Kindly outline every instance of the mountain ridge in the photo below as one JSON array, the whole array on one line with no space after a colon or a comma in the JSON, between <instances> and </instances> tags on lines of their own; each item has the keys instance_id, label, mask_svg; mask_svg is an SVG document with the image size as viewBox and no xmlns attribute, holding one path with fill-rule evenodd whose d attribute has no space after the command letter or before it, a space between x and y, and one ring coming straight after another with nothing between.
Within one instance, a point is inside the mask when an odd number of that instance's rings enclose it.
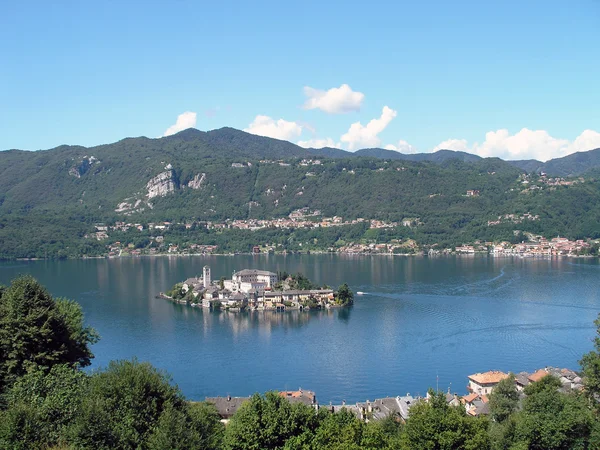
<instances>
[{"instance_id":1,"label":"mountain ridge","mask_svg":"<svg viewBox=\"0 0 600 450\"><path fill-rule=\"evenodd\" d=\"M429 153L428 152L409 154L381 148L365 148L352 152L332 147L314 148L304 148L288 141L256 135L230 127L223 127L215 130L203 131L193 128L189 128L169 136L157 138L149 138L145 136L127 137L116 142L87 147L76 145L63 144L53 148L33 151L17 149L0 150L0 155L10 152L44 152L53 151L94 150L117 145L140 142L154 147L161 146L161 142L169 142L192 147L200 152L199 156L208 156L212 152L226 153L228 157L256 157L293 158L314 157L343 158L370 157L393 160L444 162L454 158L466 162L471 162L487 159L471 153L444 149ZM525 160L501 160L529 173L546 173L551 176L578 176L592 169L600 168L600 149L591 149L544 162L533 159Z\"/></svg>"},{"instance_id":2,"label":"mountain ridge","mask_svg":"<svg viewBox=\"0 0 600 450\"><path fill-rule=\"evenodd\" d=\"M0 151L0 257L74 256L103 254L107 242L88 237L97 223L131 222L145 224L153 222L196 223L223 222L229 220L285 220L291 213L307 208L328 217L342 217L348 221L363 219L355 228L312 231L305 239L320 241L326 236L330 245L348 240L413 239L423 245L456 245L464 242L520 239L522 231L579 238L600 236L600 177L563 181L525 174L522 169L498 158L483 158L465 153L442 150L429 154L404 155L380 149L352 153L337 149L305 149L289 142L249 134L239 130L227 128L208 132L190 129L165 138L126 138L114 143L90 147L64 145L44 151ZM237 245L223 248L248 250L260 235L264 242L289 231L271 230L262 234L236 234ZM197 243L226 245L227 237L207 230L196 235ZM396 227L393 232L364 228L371 220L402 224L406 220L412 227ZM590 169L597 152L573 156L578 166ZM294 240L298 236L292 233L286 239Z\"/></svg>"}]
</instances>

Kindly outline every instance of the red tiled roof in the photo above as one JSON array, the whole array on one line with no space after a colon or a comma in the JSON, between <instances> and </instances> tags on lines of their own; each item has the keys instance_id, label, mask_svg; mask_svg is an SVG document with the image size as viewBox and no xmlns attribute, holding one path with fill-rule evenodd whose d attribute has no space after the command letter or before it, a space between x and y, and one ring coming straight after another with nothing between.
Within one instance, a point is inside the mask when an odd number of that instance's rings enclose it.
<instances>
[{"instance_id":1,"label":"red tiled roof","mask_svg":"<svg viewBox=\"0 0 600 450\"><path fill-rule=\"evenodd\" d=\"M543 369L540 369L534 373L527 378L532 382L536 382L548 375L548 372L547 371Z\"/></svg>"},{"instance_id":2,"label":"red tiled roof","mask_svg":"<svg viewBox=\"0 0 600 450\"><path fill-rule=\"evenodd\" d=\"M508 377L508 374L500 371L489 371L484 373L479 373L468 376L469 379L479 384L494 384Z\"/></svg>"},{"instance_id":3,"label":"red tiled roof","mask_svg":"<svg viewBox=\"0 0 600 450\"><path fill-rule=\"evenodd\" d=\"M466 396L462 397L465 402L470 403L476 399L477 399L479 395L475 393L473 393Z\"/></svg>"}]
</instances>

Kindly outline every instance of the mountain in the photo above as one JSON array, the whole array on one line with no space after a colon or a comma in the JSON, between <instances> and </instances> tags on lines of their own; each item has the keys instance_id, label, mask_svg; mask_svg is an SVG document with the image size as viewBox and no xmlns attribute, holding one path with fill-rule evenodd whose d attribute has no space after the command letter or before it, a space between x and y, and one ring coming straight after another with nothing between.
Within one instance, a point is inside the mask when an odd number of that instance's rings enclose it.
<instances>
[{"instance_id":1,"label":"mountain","mask_svg":"<svg viewBox=\"0 0 600 450\"><path fill-rule=\"evenodd\" d=\"M540 161L533 159L528 160L511 160L507 162L519 168L528 173L537 173L541 172L541 168L544 163Z\"/></svg>"},{"instance_id":2,"label":"mountain","mask_svg":"<svg viewBox=\"0 0 600 450\"><path fill-rule=\"evenodd\" d=\"M560 158L553 159L545 163L541 166L540 171L546 172L548 175L559 176L576 176L581 175L592 169L600 167L600 148L584 152L579 152Z\"/></svg>"},{"instance_id":3,"label":"mountain","mask_svg":"<svg viewBox=\"0 0 600 450\"><path fill-rule=\"evenodd\" d=\"M563 157L550 160L544 163L536 160L508 161L511 164L529 173L545 173L550 176L559 177L580 176L592 170L600 168L600 148L597 149L574 153Z\"/></svg>"},{"instance_id":4,"label":"mountain","mask_svg":"<svg viewBox=\"0 0 600 450\"><path fill-rule=\"evenodd\" d=\"M421 243L447 245L475 240L515 239L515 230L583 237L598 234L597 224L600 220L600 191L596 177L574 185L545 188L534 176L524 185L522 169L497 158L483 158L465 153L443 150L430 154L405 155L382 149L367 149L352 153L333 148L307 149L288 142L254 135L230 128L205 132L189 129L165 138L127 138L114 143L87 148L63 145L50 150L32 152L13 150L0 152L0 257L93 254L101 254L107 243L86 238L97 222L112 223L123 221L138 223L159 222L222 221L229 219L265 219L287 217L294 209L309 208L329 217L376 219L399 222L408 218L420 225L414 229L403 229L395 238L411 238ZM319 241L325 235L336 242L362 235L377 239L381 232L358 227L356 235L346 236L334 229L315 232L309 239ZM567 167L592 168L596 151L546 163L555 163L558 171ZM519 218L526 212L539 218L522 224L522 219L503 220L500 227L489 227L487 223L507 214ZM213 241L216 237L210 234L197 236L197 242ZM240 242L229 236L222 246ZM248 245L254 237L245 236ZM480 193L468 197L467 191Z\"/></svg>"}]
</instances>

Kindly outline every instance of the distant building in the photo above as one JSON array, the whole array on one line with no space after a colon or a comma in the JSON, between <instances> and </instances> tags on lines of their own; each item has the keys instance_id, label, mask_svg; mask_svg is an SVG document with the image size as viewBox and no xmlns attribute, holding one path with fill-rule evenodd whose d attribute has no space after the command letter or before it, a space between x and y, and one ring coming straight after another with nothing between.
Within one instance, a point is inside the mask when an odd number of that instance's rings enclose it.
<instances>
[{"instance_id":1,"label":"distant building","mask_svg":"<svg viewBox=\"0 0 600 450\"><path fill-rule=\"evenodd\" d=\"M316 395L313 391L307 391L300 389L297 391L282 391L278 394L292 403L302 403L308 406L313 406L318 407Z\"/></svg>"},{"instance_id":2,"label":"distant building","mask_svg":"<svg viewBox=\"0 0 600 450\"><path fill-rule=\"evenodd\" d=\"M480 191L478 190L467 190L466 195L469 197L478 196L480 195Z\"/></svg>"},{"instance_id":3,"label":"distant building","mask_svg":"<svg viewBox=\"0 0 600 450\"><path fill-rule=\"evenodd\" d=\"M481 395L486 395L492 392L493 388L502 380L508 377L508 374L500 371L489 371L484 373L479 373L468 376L469 383L467 387L470 393L473 393Z\"/></svg>"},{"instance_id":4,"label":"distant building","mask_svg":"<svg viewBox=\"0 0 600 450\"><path fill-rule=\"evenodd\" d=\"M254 285L250 288L256 289L261 288L272 288L277 282L277 274L275 273L264 270L246 269L234 273L230 280L239 287L235 290L241 290L240 287L242 283Z\"/></svg>"},{"instance_id":5,"label":"distant building","mask_svg":"<svg viewBox=\"0 0 600 450\"><path fill-rule=\"evenodd\" d=\"M237 411L244 402L249 400L251 397L236 397L229 396L225 397L206 397L205 402L214 404L216 408L218 413L222 419L230 419Z\"/></svg>"}]
</instances>

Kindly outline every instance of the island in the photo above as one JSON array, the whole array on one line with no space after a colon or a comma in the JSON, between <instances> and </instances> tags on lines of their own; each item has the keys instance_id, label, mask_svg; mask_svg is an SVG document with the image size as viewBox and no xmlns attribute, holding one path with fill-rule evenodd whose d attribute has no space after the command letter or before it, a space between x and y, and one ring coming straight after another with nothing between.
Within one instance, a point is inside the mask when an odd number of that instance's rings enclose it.
<instances>
[{"instance_id":1,"label":"island","mask_svg":"<svg viewBox=\"0 0 600 450\"><path fill-rule=\"evenodd\" d=\"M345 282L336 291L327 286L319 286L312 283L308 278L301 274L276 273L268 271L252 269L246 269L232 273L231 279L226 279L222 277L217 281L212 280L210 266L204 266L202 276L193 277L174 285L172 289L165 293L160 292L159 297L178 303L215 310L224 310L236 312L243 311L275 311L298 310L303 311L319 309L326 309L349 306L353 304L354 295Z\"/></svg>"}]
</instances>

